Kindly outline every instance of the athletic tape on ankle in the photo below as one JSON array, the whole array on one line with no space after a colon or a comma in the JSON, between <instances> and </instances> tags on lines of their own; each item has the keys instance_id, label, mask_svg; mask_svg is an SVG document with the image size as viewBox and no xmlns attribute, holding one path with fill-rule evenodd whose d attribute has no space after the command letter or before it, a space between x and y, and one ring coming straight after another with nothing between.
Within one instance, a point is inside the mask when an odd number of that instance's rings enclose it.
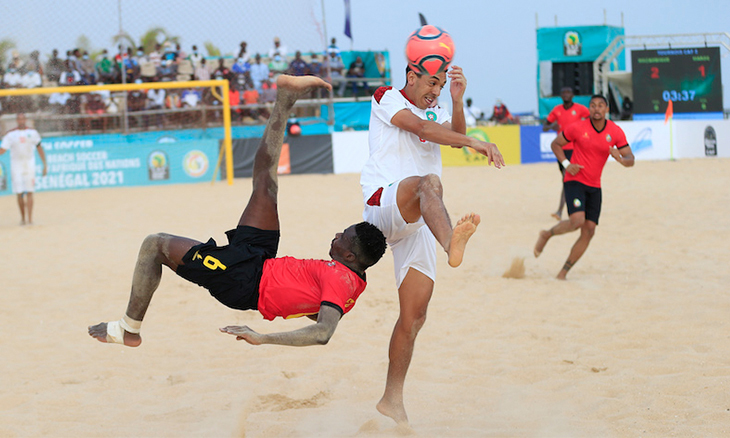
<instances>
[{"instance_id":1,"label":"athletic tape on ankle","mask_svg":"<svg viewBox=\"0 0 730 438\"><path fill-rule=\"evenodd\" d=\"M119 321L122 328L129 333L138 334L140 333L141 325L142 321L138 321L133 319L129 317L125 314L121 320Z\"/></svg>"}]
</instances>

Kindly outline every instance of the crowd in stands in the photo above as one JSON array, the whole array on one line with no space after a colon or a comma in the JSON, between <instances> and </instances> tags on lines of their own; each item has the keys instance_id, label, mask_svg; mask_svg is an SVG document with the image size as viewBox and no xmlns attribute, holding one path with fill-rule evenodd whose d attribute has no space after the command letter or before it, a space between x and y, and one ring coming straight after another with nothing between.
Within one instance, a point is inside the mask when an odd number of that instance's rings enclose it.
<instances>
[{"instance_id":1,"label":"crowd in stands","mask_svg":"<svg viewBox=\"0 0 730 438\"><path fill-rule=\"evenodd\" d=\"M230 98L234 118L249 122L264 121L268 114L265 106L275 100L276 77L284 73L294 75L317 75L331 82L335 88L336 95L342 97L349 85L353 96L369 95L370 90L366 81L355 81L365 77L365 64L360 56L345 69L334 37L324 54L319 55L315 51L304 57L298 49L292 56L277 36L270 51L251 55L246 42L241 42L236 57L204 57L195 44L189 53L183 50L180 45L169 42L158 44L149 53L142 47L135 48L119 46L113 56L106 50L92 55L79 49L68 50L63 58L55 48L45 64L39 60L39 51L34 51L24 60L16 50L7 66L0 66L0 88L27 88L103 84L225 79L230 83ZM13 96L0 99L2 113L45 111L63 114L117 114L123 103L115 98L115 93L100 90L86 94L58 92L48 96ZM209 88L191 89L153 89L129 92L127 106L128 111L189 108L201 105L220 105L218 98ZM311 97L327 97L323 94Z\"/></svg>"}]
</instances>

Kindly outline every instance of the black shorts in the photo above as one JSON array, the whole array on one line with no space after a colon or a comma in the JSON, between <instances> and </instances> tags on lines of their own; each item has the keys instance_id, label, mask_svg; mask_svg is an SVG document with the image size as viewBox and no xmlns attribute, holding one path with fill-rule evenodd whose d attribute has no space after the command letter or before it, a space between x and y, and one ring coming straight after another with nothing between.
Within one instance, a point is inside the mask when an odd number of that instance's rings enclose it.
<instances>
[{"instance_id":1,"label":"black shorts","mask_svg":"<svg viewBox=\"0 0 730 438\"><path fill-rule=\"evenodd\" d=\"M566 159L570 160L572 157L573 150L571 149L569 150L563 150L564 154L565 152ZM560 161L557 161L558 163L561 174L565 175L565 168Z\"/></svg>"},{"instance_id":2,"label":"black shorts","mask_svg":"<svg viewBox=\"0 0 730 438\"><path fill-rule=\"evenodd\" d=\"M581 211L585 211L585 219L590 220L598 224L598 220L601 212L602 196L601 188L591 187L576 181L564 182L564 189L567 208L569 215Z\"/></svg>"},{"instance_id":3,"label":"black shorts","mask_svg":"<svg viewBox=\"0 0 730 438\"><path fill-rule=\"evenodd\" d=\"M280 235L279 230L262 230L248 226L240 226L235 229L226 232L229 244L224 246L218 247L214 239L210 238L207 242L192 247L183 257L183 264L178 266L176 273L181 277L208 289L211 295L228 307L241 310L256 310L259 294L259 286L265 260L276 257Z\"/></svg>"}]
</instances>

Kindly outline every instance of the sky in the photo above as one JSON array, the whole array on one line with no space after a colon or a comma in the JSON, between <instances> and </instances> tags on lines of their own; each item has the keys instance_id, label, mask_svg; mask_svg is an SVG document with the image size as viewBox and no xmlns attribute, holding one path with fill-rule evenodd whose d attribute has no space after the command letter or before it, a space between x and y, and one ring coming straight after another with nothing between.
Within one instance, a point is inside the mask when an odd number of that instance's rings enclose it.
<instances>
[{"instance_id":1,"label":"sky","mask_svg":"<svg viewBox=\"0 0 730 438\"><path fill-rule=\"evenodd\" d=\"M111 38L120 28L120 4L122 28L136 38L152 27L160 26L180 37L183 48L189 51L193 43L202 48L204 42L210 41L225 53L236 53L240 41L247 41L251 52L267 52L274 36L279 36L290 52L299 49L306 52L324 47L324 35L335 37L342 50L389 50L393 84L400 87L404 81L405 58L404 49L406 39L419 25L418 13L424 14L430 24L437 25L450 33L456 45L454 64L463 67L468 82L466 96L472 97L474 104L489 114L496 99L501 99L514 113L537 112L537 82L536 27L565 26L603 25L624 26L626 36L730 32L730 0L707 0L695 2L684 0L626 0L579 2L551 2L543 0L517 0L505 2L486 0L351 0L352 41L344 35L345 0L247 0L207 2L184 0L75 0L71 1L25 0L21 2L0 0L3 13L0 19L0 39L12 38L21 52L40 50L43 55L56 48L63 52L75 46L79 36L83 34L91 41L93 48L112 48ZM724 107L730 107L730 58L726 49L722 49Z\"/></svg>"}]
</instances>

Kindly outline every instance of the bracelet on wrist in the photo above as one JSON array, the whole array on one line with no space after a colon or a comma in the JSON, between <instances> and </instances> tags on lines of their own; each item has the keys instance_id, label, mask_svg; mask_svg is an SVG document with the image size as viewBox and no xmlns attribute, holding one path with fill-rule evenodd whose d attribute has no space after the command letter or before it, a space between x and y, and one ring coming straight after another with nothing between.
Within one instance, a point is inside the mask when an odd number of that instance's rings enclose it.
<instances>
[{"instance_id":1,"label":"bracelet on wrist","mask_svg":"<svg viewBox=\"0 0 730 438\"><path fill-rule=\"evenodd\" d=\"M561 163L564 168L566 168L571 164L569 160L568 159L564 159Z\"/></svg>"}]
</instances>

